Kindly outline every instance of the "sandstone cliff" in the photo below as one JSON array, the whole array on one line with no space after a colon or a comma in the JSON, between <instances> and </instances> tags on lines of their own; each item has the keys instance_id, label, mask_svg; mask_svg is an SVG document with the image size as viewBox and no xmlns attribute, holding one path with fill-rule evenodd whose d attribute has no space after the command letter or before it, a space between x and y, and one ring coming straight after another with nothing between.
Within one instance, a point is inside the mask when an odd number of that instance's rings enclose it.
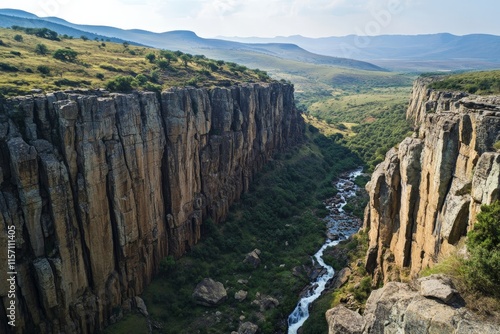
<instances>
[{"instance_id":1,"label":"sandstone cliff","mask_svg":"<svg viewBox=\"0 0 500 334\"><path fill-rule=\"evenodd\" d=\"M200 239L200 229L203 219L210 217L216 221L223 220L230 205L248 188L253 176L274 153L301 140L303 125L301 116L295 108L292 86L274 83L266 85L251 84L229 88L201 89L174 89L161 93L109 94L101 91L73 93L62 92L9 99L0 104L0 236L2 247L7 244L7 226L15 225L16 231L16 297L17 305L16 332L61 333L93 333L109 323L120 306L129 307L132 297L140 294L157 270L160 260L169 254L179 257ZM7 260L1 254L0 307L0 331L6 330L7 286L5 277Z\"/></svg>"},{"instance_id":2,"label":"sandstone cliff","mask_svg":"<svg viewBox=\"0 0 500 334\"><path fill-rule=\"evenodd\" d=\"M373 273L376 281L397 279L398 273L403 267L413 276L423 268L433 265L440 256L453 250L470 229L482 204L490 204L500 198L500 153L496 152L494 144L500 140L500 97L468 96L464 93L437 92L427 88L428 80L419 78L414 85L412 98L406 116L415 123L416 134L411 138L407 138L396 148L391 149L387 154L384 162L377 166L367 187L370 199L365 216L364 228L369 230L369 248L366 264L368 271Z\"/></svg>"}]
</instances>

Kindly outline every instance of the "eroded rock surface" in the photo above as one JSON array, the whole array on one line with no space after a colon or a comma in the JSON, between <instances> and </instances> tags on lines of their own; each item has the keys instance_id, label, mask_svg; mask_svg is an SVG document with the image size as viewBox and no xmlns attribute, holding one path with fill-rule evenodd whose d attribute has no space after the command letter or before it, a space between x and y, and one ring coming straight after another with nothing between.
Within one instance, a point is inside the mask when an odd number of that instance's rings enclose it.
<instances>
[{"instance_id":1,"label":"eroded rock surface","mask_svg":"<svg viewBox=\"0 0 500 334\"><path fill-rule=\"evenodd\" d=\"M434 295L426 296L427 290L421 286L420 290L413 290L407 283L388 282L383 288L373 291L368 299L363 316L340 305L326 312L330 334L378 334L382 333L391 334L425 334L438 333L443 334L478 333L499 334L500 330L496 324L485 322L471 314L462 306L454 304L448 304L436 299ZM450 279L442 276L434 276L420 280L420 283L433 282L441 287L453 290Z\"/></svg>"},{"instance_id":2,"label":"eroded rock surface","mask_svg":"<svg viewBox=\"0 0 500 334\"><path fill-rule=\"evenodd\" d=\"M500 113L491 111L500 109L500 97L494 96L487 97L469 96L463 93L438 92L426 88L426 79L416 81L411 102L406 116L415 123L416 135L405 140L387 153L385 160L375 170L367 187L370 198L363 227L369 231L369 249L366 261L368 271L373 273L376 281L388 281L398 278L396 268L408 268L413 277L423 268L433 265L438 258L454 250L459 242L472 227L476 216L482 204L490 204L500 198L500 154L493 145L500 140Z\"/></svg>"},{"instance_id":3,"label":"eroded rock surface","mask_svg":"<svg viewBox=\"0 0 500 334\"><path fill-rule=\"evenodd\" d=\"M189 88L164 91L159 97L156 93L111 94L104 91L80 92L62 92L0 100L0 240L6 240L7 226L16 226L17 282L17 331L47 333L94 333L99 331L115 317L113 313L130 299L140 294L158 270L161 259L168 255L180 257L200 239L202 221L210 216L216 223L224 219L230 205L246 191L255 173L277 152L303 139L303 121L294 104L293 85L273 84L250 84L228 88L200 89ZM0 300L7 306L6 278L0 278ZM6 326L5 312L0 311L0 333Z\"/></svg>"}]
</instances>

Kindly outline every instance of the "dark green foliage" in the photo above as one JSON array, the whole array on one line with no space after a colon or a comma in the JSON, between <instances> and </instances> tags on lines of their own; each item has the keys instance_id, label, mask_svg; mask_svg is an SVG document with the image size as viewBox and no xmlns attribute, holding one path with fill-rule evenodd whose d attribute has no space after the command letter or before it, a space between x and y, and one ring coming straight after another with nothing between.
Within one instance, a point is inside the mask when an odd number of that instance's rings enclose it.
<instances>
[{"instance_id":1,"label":"dark green foliage","mask_svg":"<svg viewBox=\"0 0 500 334\"><path fill-rule=\"evenodd\" d=\"M114 66L106 64L101 64L99 67L106 70L114 72L123 72L123 70L116 68Z\"/></svg>"},{"instance_id":2,"label":"dark green foliage","mask_svg":"<svg viewBox=\"0 0 500 334\"><path fill-rule=\"evenodd\" d=\"M34 52L39 55L46 55L48 53L48 49L46 45L40 43L36 45Z\"/></svg>"},{"instance_id":3,"label":"dark green foliage","mask_svg":"<svg viewBox=\"0 0 500 334\"><path fill-rule=\"evenodd\" d=\"M351 291L352 292L354 297L357 301L361 303L365 303L372 290L371 285L371 277L364 277L360 282L358 286L353 287Z\"/></svg>"},{"instance_id":4,"label":"dark green foliage","mask_svg":"<svg viewBox=\"0 0 500 334\"><path fill-rule=\"evenodd\" d=\"M37 71L45 75L49 75L50 73L50 68L48 66L44 65L40 65L37 67Z\"/></svg>"},{"instance_id":5,"label":"dark green foliage","mask_svg":"<svg viewBox=\"0 0 500 334\"><path fill-rule=\"evenodd\" d=\"M23 31L28 34L30 35L34 35L41 38L57 41L61 41L59 40L57 32L54 31L47 28L28 28L17 26L12 26L13 31L14 30Z\"/></svg>"},{"instance_id":6,"label":"dark green foliage","mask_svg":"<svg viewBox=\"0 0 500 334\"><path fill-rule=\"evenodd\" d=\"M491 205L483 205L480 212L477 216L477 221L474 226L474 229L468 233L467 246L471 256L465 262L465 270L468 283L471 287L489 295L500 297L500 201L497 201Z\"/></svg>"},{"instance_id":7,"label":"dark green foliage","mask_svg":"<svg viewBox=\"0 0 500 334\"><path fill-rule=\"evenodd\" d=\"M0 71L9 72L18 72L19 70L18 68L9 64L4 63L0 62Z\"/></svg>"},{"instance_id":8,"label":"dark green foliage","mask_svg":"<svg viewBox=\"0 0 500 334\"><path fill-rule=\"evenodd\" d=\"M76 51L69 49L58 49L53 53L53 57L56 59L63 61L70 62L75 62L77 58L78 54Z\"/></svg>"},{"instance_id":9,"label":"dark green foliage","mask_svg":"<svg viewBox=\"0 0 500 334\"><path fill-rule=\"evenodd\" d=\"M151 52L145 55L145 59L149 61L150 63L154 63L155 59L156 61L156 57L155 53Z\"/></svg>"},{"instance_id":10,"label":"dark green foliage","mask_svg":"<svg viewBox=\"0 0 500 334\"><path fill-rule=\"evenodd\" d=\"M96 75L96 79L97 78L101 80L104 80L105 77L104 74L100 73L97 73Z\"/></svg>"},{"instance_id":11,"label":"dark green foliage","mask_svg":"<svg viewBox=\"0 0 500 334\"><path fill-rule=\"evenodd\" d=\"M82 34L80 38L84 41L88 41L89 39L87 36L83 35Z\"/></svg>"},{"instance_id":12,"label":"dark green foliage","mask_svg":"<svg viewBox=\"0 0 500 334\"><path fill-rule=\"evenodd\" d=\"M17 51L10 51L10 54L17 56L21 57L19 56L21 56L21 52Z\"/></svg>"},{"instance_id":13,"label":"dark green foliage","mask_svg":"<svg viewBox=\"0 0 500 334\"><path fill-rule=\"evenodd\" d=\"M376 120L370 123L366 123L353 127L356 136L346 138L346 143L348 147L358 154L368 167L368 171L373 171L376 165L383 161L387 151L394 146L411 133L411 128L405 118L405 105L394 105L384 113L378 114Z\"/></svg>"},{"instance_id":14,"label":"dark green foliage","mask_svg":"<svg viewBox=\"0 0 500 334\"><path fill-rule=\"evenodd\" d=\"M87 86L91 85L91 82L86 80L81 80L75 81L77 80L63 79L59 79L61 80L57 80L53 83L56 83L54 84L60 87L61 86L80 87Z\"/></svg>"},{"instance_id":15,"label":"dark green foliage","mask_svg":"<svg viewBox=\"0 0 500 334\"><path fill-rule=\"evenodd\" d=\"M485 95L492 94L500 94L500 69L495 71L479 72L474 72L458 74L442 78L441 79L430 84L429 88L441 90L464 91L473 94Z\"/></svg>"},{"instance_id":16,"label":"dark green foliage","mask_svg":"<svg viewBox=\"0 0 500 334\"><path fill-rule=\"evenodd\" d=\"M4 41L0 39L0 46L2 46L7 47L8 45L4 42L2 42Z\"/></svg>"},{"instance_id":17,"label":"dark green foliage","mask_svg":"<svg viewBox=\"0 0 500 334\"><path fill-rule=\"evenodd\" d=\"M17 33L14 37L14 40L18 42L23 42L23 36L18 34Z\"/></svg>"},{"instance_id":18,"label":"dark green foliage","mask_svg":"<svg viewBox=\"0 0 500 334\"><path fill-rule=\"evenodd\" d=\"M128 92L132 91L133 87L132 84L134 80L135 79L131 76L117 76L107 82L106 85L106 89L107 89L114 92Z\"/></svg>"}]
</instances>

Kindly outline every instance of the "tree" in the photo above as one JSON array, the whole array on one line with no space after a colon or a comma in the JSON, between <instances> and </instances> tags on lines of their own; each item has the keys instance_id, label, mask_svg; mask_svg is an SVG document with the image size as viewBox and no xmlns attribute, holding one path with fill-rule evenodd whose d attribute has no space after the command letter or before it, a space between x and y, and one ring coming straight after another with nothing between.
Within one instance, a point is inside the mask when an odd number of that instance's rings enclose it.
<instances>
[{"instance_id":1,"label":"tree","mask_svg":"<svg viewBox=\"0 0 500 334\"><path fill-rule=\"evenodd\" d=\"M48 53L48 49L46 45L39 43L41 44L37 44L35 48L35 53L39 55L46 55Z\"/></svg>"},{"instance_id":2,"label":"tree","mask_svg":"<svg viewBox=\"0 0 500 334\"><path fill-rule=\"evenodd\" d=\"M89 38L87 36L83 35L82 34L80 38L84 41L88 41Z\"/></svg>"},{"instance_id":3,"label":"tree","mask_svg":"<svg viewBox=\"0 0 500 334\"><path fill-rule=\"evenodd\" d=\"M188 54L184 54L180 56L180 58L182 61L184 65L184 67L187 67L188 65L188 63L191 59L192 58L187 55Z\"/></svg>"},{"instance_id":4,"label":"tree","mask_svg":"<svg viewBox=\"0 0 500 334\"><path fill-rule=\"evenodd\" d=\"M134 80L135 79L131 76L117 76L106 83L106 88L111 91L125 92L129 92L133 89L132 84Z\"/></svg>"},{"instance_id":5,"label":"tree","mask_svg":"<svg viewBox=\"0 0 500 334\"><path fill-rule=\"evenodd\" d=\"M485 205L481 206L481 211L477 216L477 220L472 231L468 233L467 247L470 254L469 259L466 260L466 274L468 282L472 287L485 293L500 297L500 201L497 201L491 205Z\"/></svg>"},{"instance_id":6,"label":"tree","mask_svg":"<svg viewBox=\"0 0 500 334\"><path fill-rule=\"evenodd\" d=\"M146 59L151 63L153 63L155 61L156 57L156 55L154 53L150 52L151 53L147 53L145 56Z\"/></svg>"},{"instance_id":7,"label":"tree","mask_svg":"<svg viewBox=\"0 0 500 334\"><path fill-rule=\"evenodd\" d=\"M37 70L41 73L45 75L49 75L50 73L50 68L48 66L44 65L41 65L37 67Z\"/></svg>"},{"instance_id":8,"label":"tree","mask_svg":"<svg viewBox=\"0 0 500 334\"><path fill-rule=\"evenodd\" d=\"M19 34L17 34L14 36L14 40L18 42L23 42L23 36Z\"/></svg>"},{"instance_id":9,"label":"tree","mask_svg":"<svg viewBox=\"0 0 500 334\"><path fill-rule=\"evenodd\" d=\"M63 61L72 62L76 61L77 55L79 54L75 51L70 49L59 49L55 51L53 55L54 58Z\"/></svg>"}]
</instances>

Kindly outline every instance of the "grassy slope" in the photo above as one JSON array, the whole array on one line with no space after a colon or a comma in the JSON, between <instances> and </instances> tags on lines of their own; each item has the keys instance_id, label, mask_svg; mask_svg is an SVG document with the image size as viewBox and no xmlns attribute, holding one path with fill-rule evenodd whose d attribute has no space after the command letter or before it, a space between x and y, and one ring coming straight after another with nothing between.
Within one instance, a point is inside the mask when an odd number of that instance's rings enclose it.
<instances>
[{"instance_id":1,"label":"grassy slope","mask_svg":"<svg viewBox=\"0 0 500 334\"><path fill-rule=\"evenodd\" d=\"M448 76L444 76L437 81L430 84L430 88L441 90L447 90L464 91L473 94L483 95L500 94L500 70L496 70L494 71L490 71L470 72Z\"/></svg>"},{"instance_id":2,"label":"grassy slope","mask_svg":"<svg viewBox=\"0 0 500 334\"><path fill-rule=\"evenodd\" d=\"M103 88L108 80L120 75L132 75L143 74L150 79L153 71L157 70L159 75L158 83L164 88L192 84L194 79L198 85L205 86L217 85L224 81L231 83L255 81L262 81L263 77L257 73L250 70L242 70L236 71L227 64L221 65L219 70L209 72L203 64L211 61L204 59L192 59L186 67L181 60L173 61L166 70L160 70L157 64L151 63L145 59L145 55L152 52L159 56L159 50L150 48L119 44L105 41L74 39L63 39L59 41L53 41L10 29L0 29L0 94L11 95L29 93L31 89L41 89L47 91L52 91L70 88ZM78 55L75 62L62 61L55 59L52 55L57 49L70 49L76 51ZM49 50L48 55L39 55L35 53L36 44L44 44ZM39 71L39 66L47 66L51 73L45 75ZM15 35L22 35L22 42L14 39ZM18 70L8 70L8 66L13 67ZM98 75L103 76L99 80Z\"/></svg>"}]
</instances>

